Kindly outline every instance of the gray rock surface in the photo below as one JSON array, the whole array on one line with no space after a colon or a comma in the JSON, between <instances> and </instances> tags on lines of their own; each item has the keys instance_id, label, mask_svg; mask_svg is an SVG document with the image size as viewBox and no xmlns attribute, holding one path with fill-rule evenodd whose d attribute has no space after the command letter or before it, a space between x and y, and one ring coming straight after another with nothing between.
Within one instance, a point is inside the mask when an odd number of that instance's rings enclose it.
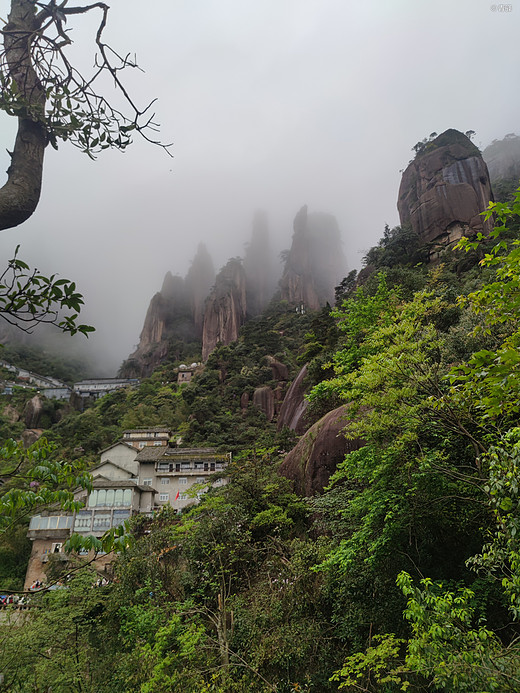
<instances>
[{"instance_id":1,"label":"gray rock surface","mask_svg":"<svg viewBox=\"0 0 520 693\"><path fill-rule=\"evenodd\" d=\"M447 130L427 145L409 165L403 174L398 197L398 207L401 225L410 223L413 229L425 243L436 242L447 244L454 242L463 235L470 235L478 232L489 233L493 227L491 221L485 221L481 215L493 198L488 169L477 147L463 134L455 130Z\"/></svg>"}]
</instances>

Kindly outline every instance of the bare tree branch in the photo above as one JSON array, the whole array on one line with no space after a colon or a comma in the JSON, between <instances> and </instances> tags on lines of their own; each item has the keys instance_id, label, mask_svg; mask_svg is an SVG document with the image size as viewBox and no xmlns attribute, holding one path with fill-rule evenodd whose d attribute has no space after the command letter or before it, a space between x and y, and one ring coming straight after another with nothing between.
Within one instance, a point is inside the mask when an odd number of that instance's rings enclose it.
<instances>
[{"instance_id":1,"label":"bare tree branch","mask_svg":"<svg viewBox=\"0 0 520 693\"><path fill-rule=\"evenodd\" d=\"M11 0L11 10L7 23L2 31L4 46L0 54L0 109L18 119L18 131L8 171L8 180L0 190L0 230L19 225L32 215L38 203L41 189L44 153L47 143L57 148L59 140L68 141L92 158L103 149L113 148L124 150L132 141L132 133L137 133L149 142L161 147L170 155L170 145L164 145L155 136L158 126L151 111L154 101L140 109L121 80L121 72L130 68L139 69L136 61L121 55L102 40L107 21L109 6L102 2L68 7L68 0L41 2L34 0ZM92 73L84 76L68 59L67 50L71 43L70 30L65 28L67 17L82 15L98 10L102 14L93 40L97 51ZM117 107L97 89L97 83L107 72L113 80L115 92L122 96L123 108Z\"/></svg>"}]
</instances>

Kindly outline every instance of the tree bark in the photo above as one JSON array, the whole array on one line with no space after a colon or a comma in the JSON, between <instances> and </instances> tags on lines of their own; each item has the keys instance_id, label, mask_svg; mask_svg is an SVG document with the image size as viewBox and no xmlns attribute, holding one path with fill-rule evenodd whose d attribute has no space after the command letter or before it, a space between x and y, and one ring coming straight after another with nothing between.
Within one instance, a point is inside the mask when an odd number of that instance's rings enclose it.
<instances>
[{"instance_id":1,"label":"tree bark","mask_svg":"<svg viewBox=\"0 0 520 693\"><path fill-rule=\"evenodd\" d=\"M18 118L18 129L14 149L11 154L11 163L7 171L8 180L0 190L0 231L21 224L33 214L39 201L42 181L44 153L47 142L47 135L42 120L44 116L45 100L45 92L32 65L31 56L31 46L40 28L41 22L36 15L35 5L28 0L12 0L8 22L3 29L5 57L9 68L9 74L15 81L20 95L26 104Z\"/></svg>"}]
</instances>

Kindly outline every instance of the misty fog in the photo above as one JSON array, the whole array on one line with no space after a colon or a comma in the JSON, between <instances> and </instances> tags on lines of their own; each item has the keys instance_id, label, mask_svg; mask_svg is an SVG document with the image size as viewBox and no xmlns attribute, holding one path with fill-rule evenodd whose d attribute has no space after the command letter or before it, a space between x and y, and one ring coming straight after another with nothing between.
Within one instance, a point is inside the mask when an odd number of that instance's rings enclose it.
<instances>
[{"instance_id":1,"label":"misty fog","mask_svg":"<svg viewBox=\"0 0 520 693\"><path fill-rule=\"evenodd\" d=\"M272 247L277 254L290 247L294 217L302 206L334 216L341 232L348 269L359 268L365 252L380 239L385 225L398 224L396 202L401 172L412 157L411 146L432 132L452 128L477 131L474 141L482 150L494 139L519 130L517 80L519 61L520 5L508 13L492 11L490 2L479 0L420 2L416 0L374 0L370 3L329 0L205 0L194 2L156 0L146 6L136 0L112 0L106 37L121 53L134 52L144 72L129 72L126 84L141 105L157 97L154 107L163 142L173 142L171 159L159 148L138 139L126 153L105 152L94 162L66 144L47 152L40 208L25 225L0 233L0 247L5 263L19 243L21 257L42 271L74 279L87 302L81 318L98 329L88 340L80 336L73 340L96 363L99 375L112 375L137 344L150 298L161 289L166 272L184 277L201 241L207 246L217 272L230 257L244 256L257 210L266 210ZM90 63L92 22L72 17L69 23L78 59ZM0 168L5 171L15 132L14 119L2 114ZM5 18L10 3L1 2Z\"/></svg>"}]
</instances>

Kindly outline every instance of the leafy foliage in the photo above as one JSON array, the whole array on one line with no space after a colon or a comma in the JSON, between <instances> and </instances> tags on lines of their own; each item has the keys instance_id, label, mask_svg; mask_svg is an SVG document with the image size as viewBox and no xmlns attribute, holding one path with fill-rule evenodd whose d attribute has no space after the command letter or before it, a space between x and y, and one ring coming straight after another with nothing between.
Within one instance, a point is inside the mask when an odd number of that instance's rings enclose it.
<instances>
[{"instance_id":1,"label":"leafy foliage","mask_svg":"<svg viewBox=\"0 0 520 693\"><path fill-rule=\"evenodd\" d=\"M55 325L63 331L72 335L78 332L87 335L95 329L90 326L77 323L78 315L84 302L81 294L77 292L75 283L65 279L57 279L55 274L47 278L36 269L31 270L27 264L18 258L19 245L17 246L14 256L8 263L7 267L0 276L0 317L7 322L27 332L31 332L36 325L44 323Z\"/></svg>"}]
</instances>

